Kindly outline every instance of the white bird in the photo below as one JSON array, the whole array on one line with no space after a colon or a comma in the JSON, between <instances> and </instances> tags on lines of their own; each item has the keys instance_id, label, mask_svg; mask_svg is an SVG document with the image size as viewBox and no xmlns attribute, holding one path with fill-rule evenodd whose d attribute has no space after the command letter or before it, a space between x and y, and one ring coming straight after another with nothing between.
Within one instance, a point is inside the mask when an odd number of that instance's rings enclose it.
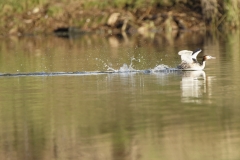
<instances>
[{"instance_id":1,"label":"white bird","mask_svg":"<svg viewBox=\"0 0 240 160\"><path fill-rule=\"evenodd\" d=\"M181 57L182 62L177 67L178 69L185 70L203 70L205 68L206 60L210 59L214 59L216 58L208 55L203 56L202 62L198 62L197 59L197 55L203 50L199 49L197 50L193 52L194 51L184 50L178 52L178 53Z\"/></svg>"}]
</instances>

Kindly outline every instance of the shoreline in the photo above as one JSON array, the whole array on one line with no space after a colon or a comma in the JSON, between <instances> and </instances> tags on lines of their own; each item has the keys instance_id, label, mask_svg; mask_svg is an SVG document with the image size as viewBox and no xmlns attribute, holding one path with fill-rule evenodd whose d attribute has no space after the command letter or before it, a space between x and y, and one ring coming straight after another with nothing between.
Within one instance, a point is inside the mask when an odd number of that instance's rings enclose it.
<instances>
[{"instance_id":1,"label":"shoreline","mask_svg":"<svg viewBox=\"0 0 240 160\"><path fill-rule=\"evenodd\" d=\"M2 36L9 35L15 35L19 36L29 34L36 34L43 33L47 34L51 33L62 34L67 34L71 33L73 34L93 32L94 33L99 33L108 35L126 33L138 33L142 35L148 34L151 32L161 32L184 31L199 31L214 30L219 28L220 22L215 28L210 24L207 23L206 18L202 13L200 6L190 7L183 4L179 4L171 6L161 6L151 5L146 7L134 8L115 8L113 7L101 9L97 8L86 8L81 5L72 2L67 4L61 3L55 5L51 4L40 5L19 13L10 11L9 7L3 7L3 14L0 15L3 23L0 27Z\"/></svg>"}]
</instances>

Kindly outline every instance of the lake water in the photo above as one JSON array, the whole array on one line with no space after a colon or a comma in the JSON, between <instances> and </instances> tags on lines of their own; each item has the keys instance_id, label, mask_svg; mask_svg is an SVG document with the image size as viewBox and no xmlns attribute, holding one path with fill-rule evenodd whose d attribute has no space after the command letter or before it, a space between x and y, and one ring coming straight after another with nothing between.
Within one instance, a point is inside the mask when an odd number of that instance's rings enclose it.
<instances>
[{"instance_id":1,"label":"lake water","mask_svg":"<svg viewBox=\"0 0 240 160\"><path fill-rule=\"evenodd\" d=\"M7 37L0 39L0 73L6 73L67 72L90 71L91 74L47 76L0 76L0 159L13 160L105 160L157 160L161 159L168 160L184 160L188 159L195 160L236 160L240 158L240 33L234 33L214 35L202 33L191 33L187 32L175 35L153 35L148 37L134 36L113 36L105 37L101 35L81 35L77 37L63 38L52 36ZM140 72L106 73L99 74L91 71L106 71L110 68L118 70L125 64L137 70L153 69L159 65L167 65L173 68L181 61L177 52L184 49L193 50L199 48L203 50L199 57L206 53L218 59L208 61L204 71L194 71L184 72L180 71L164 72Z\"/></svg>"}]
</instances>

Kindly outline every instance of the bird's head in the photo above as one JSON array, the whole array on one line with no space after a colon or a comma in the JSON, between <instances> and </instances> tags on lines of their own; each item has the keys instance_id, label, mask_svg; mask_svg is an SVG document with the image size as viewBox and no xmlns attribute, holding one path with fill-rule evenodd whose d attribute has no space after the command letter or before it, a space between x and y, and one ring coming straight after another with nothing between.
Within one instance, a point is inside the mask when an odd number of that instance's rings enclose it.
<instances>
[{"instance_id":1,"label":"bird's head","mask_svg":"<svg viewBox=\"0 0 240 160\"><path fill-rule=\"evenodd\" d=\"M204 55L203 57L203 61L205 61L211 59L216 59L216 57L213 57L209 55Z\"/></svg>"}]
</instances>

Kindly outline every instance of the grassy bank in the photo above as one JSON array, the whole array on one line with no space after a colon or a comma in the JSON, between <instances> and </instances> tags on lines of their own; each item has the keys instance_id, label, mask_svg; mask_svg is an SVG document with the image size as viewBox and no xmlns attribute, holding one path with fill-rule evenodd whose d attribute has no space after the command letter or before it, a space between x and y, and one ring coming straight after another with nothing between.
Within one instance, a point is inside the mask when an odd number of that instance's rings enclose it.
<instances>
[{"instance_id":1,"label":"grassy bank","mask_svg":"<svg viewBox=\"0 0 240 160\"><path fill-rule=\"evenodd\" d=\"M188 27L191 26L201 26L200 21L204 22L206 28L215 29L235 29L240 27L240 0L226 0L222 1L218 0L152 0L100 0L102 1L94 0L62 0L56 1L44 0L24 0L20 1L16 0L11 0L9 1L0 1L0 6L1 10L0 15L1 21L0 27L2 32L11 34L31 32L35 33L40 32L50 32L57 28L73 26L89 30L98 28L100 26L104 26L107 22L112 13L116 12L121 14L120 18L124 24L124 17L129 17L127 25L133 28L139 28L143 26L158 29L162 27L164 31L167 27L180 29L185 28L191 29L197 27ZM187 18L189 14L196 20L190 22ZM158 16L158 13L162 13L161 18L153 18ZM187 21L180 24L182 17ZM163 24L156 24L161 20ZM168 18L164 18L166 14ZM185 13L186 16L181 16ZM142 20L143 22L138 22Z\"/></svg>"}]
</instances>

